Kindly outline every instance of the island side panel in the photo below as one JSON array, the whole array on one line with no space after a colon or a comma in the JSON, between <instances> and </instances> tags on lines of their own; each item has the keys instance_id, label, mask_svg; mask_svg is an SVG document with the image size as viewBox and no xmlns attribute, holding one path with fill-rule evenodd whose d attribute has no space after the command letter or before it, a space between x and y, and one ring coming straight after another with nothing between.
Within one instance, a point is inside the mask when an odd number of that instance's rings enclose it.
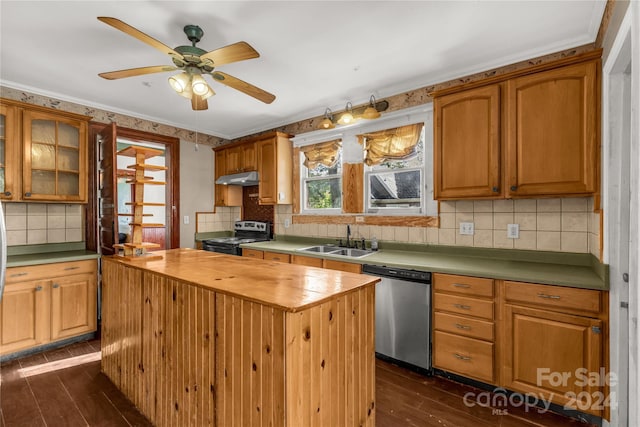
<instances>
[{"instance_id":1,"label":"island side panel","mask_svg":"<svg viewBox=\"0 0 640 427\"><path fill-rule=\"evenodd\" d=\"M374 331L375 323L374 310L375 286L370 285L300 312L285 314L286 364L286 418L288 426L375 426L375 352Z\"/></svg>"},{"instance_id":2,"label":"island side panel","mask_svg":"<svg viewBox=\"0 0 640 427\"><path fill-rule=\"evenodd\" d=\"M102 370L155 426L213 426L215 418L214 360L215 356L215 293L207 290L153 273L132 268L118 262L106 261L103 265L103 330L102 349L103 355Z\"/></svg>"},{"instance_id":3,"label":"island side panel","mask_svg":"<svg viewBox=\"0 0 640 427\"><path fill-rule=\"evenodd\" d=\"M102 270L102 297L103 301L101 345L102 355L102 370L121 391L130 399L135 402L141 398L141 383L137 380L138 364L141 360L142 302L142 272L138 270L127 268L111 262L104 262Z\"/></svg>"},{"instance_id":4,"label":"island side panel","mask_svg":"<svg viewBox=\"0 0 640 427\"><path fill-rule=\"evenodd\" d=\"M285 399L284 376L284 314L282 310L222 294L216 293L216 400L217 404L216 417L216 426L284 426L284 409Z\"/></svg>"}]
</instances>

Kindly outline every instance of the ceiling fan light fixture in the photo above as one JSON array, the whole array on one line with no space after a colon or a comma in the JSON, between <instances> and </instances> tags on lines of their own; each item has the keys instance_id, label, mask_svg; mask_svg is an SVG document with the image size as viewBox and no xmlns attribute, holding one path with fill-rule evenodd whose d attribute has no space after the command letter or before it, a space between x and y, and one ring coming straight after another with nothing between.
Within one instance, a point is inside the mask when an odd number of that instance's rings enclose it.
<instances>
[{"instance_id":1,"label":"ceiling fan light fixture","mask_svg":"<svg viewBox=\"0 0 640 427\"><path fill-rule=\"evenodd\" d=\"M191 87L194 93L200 96L202 96L206 94L210 89L208 85L204 79L201 75L193 75L191 81Z\"/></svg>"},{"instance_id":2,"label":"ceiling fan light fixture","mask_svg":"<svg viewBox=\"0 0 640 427\"><path fill-rule=\"evenodd\" d=\"M379 111L377 110L376 105L376 101L374 95L371 95L370 99L370 103L369 105L364 111L362 115L362 118L371 120L372 119L376 119L380 117L381 115Z\"/></svg>"},{"instance_id":3,"label":"ceiling fan light fixture","mask_svg":"<svg viewBox=\"0 0 640 427\"><path fill-rule=\"evenodd\" d=\"M168 81L173 89L179 94L181 94L190 87L190 83L191 77L187 73L183 72L182 73L169 77Z\"/></svg>"},{"instance_id":4,"label":"ceiling fan light fixture","mask_svg":"<svg viewBox=\"0 0 640 427\"><path fill-rule=\"evenodd\" d=\"M339 124L344 125L352 123L356 120L355 119L353 115L353 110L351 102L347 102L345 109L346 111L342 115L338 121Z\"/></svg>"}]
</instances>

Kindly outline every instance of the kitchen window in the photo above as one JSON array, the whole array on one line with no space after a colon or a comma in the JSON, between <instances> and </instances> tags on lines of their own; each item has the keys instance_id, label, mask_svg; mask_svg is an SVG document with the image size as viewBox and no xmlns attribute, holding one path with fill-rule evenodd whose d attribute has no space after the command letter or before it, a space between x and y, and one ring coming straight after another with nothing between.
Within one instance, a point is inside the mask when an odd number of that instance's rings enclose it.
<instances>
[{"instance_id":1,"label":"kitchen window","mask_svg":"<svg viewBox=\"0 0 640 427\"><path fill-rule=\"evenodd\" d=\"M366 212L371 213L409 215L422 213L424 204L424 157L425 131L423 123L414 124L358 135L358 142L363 146L365 170Z\"/></svg>"},{"instance_id":2,"label":"kitchen window","mask_svg":"<svg viewBox=\"0 0 640 427\"><path fill-rule=\"evenodd\" d=\"M302 160L302 184L303 196L302 211L309 213L340 213L342 205L342 148L340 139L337 139L307 146L301 148Z\"/></svg>"}]
</instances>

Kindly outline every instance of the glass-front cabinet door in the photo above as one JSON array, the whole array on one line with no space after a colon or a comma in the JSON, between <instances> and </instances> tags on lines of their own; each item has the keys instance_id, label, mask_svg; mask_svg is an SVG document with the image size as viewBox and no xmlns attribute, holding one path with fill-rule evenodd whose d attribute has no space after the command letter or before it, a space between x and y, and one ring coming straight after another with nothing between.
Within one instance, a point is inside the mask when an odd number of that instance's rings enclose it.
<instances>
[{"instance_id":1,"label":"glass-front cabinet door","mask_svg":"<svg viewBox=\"0 0 640 427\"><path fill-rule=\"evenodd\" d=\"M23 179L23 200L86 201L87 182L86 159L87 123L79 120L42 112L24 111L23 116L24 148Z\"/></svg>"},{"instance_id":2,"label":"glass-front cabinet door","mask_svg":"<svg viewBox=\"0 0 640 427\"><path fill-rule=\"evenodd\" d=\"M17 112L14 106L0 105L0 199L13 199L16 195L15 187L16 183L14 178L19 166L19 158L15 157L20 145L19 136L16 132L16 124Z\"/></svg>"}]
</instances>

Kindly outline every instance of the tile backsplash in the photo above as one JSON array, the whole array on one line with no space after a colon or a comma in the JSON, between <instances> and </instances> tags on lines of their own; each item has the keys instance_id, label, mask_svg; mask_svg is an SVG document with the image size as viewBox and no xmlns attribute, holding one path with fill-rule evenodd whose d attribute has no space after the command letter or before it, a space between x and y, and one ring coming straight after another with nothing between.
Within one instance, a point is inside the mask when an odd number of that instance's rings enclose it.
<instances>
[{"instance_id":1,"label":"tile backsplash","mask_svg":"<svg viewBox=\"0 0 640 427\"><path fill-rule=\"evenodd\" d=\"M14 203L6 203L2 204L4 210L7 234L7 245L11 246L84 241L84 212L83 205L77 204Z\"/></svg>"},{"instance_id":2,"label":"tile backsplash","mask_svg":"<svg viewBox=\"0 0 640 427\"><path fill-rule=\"evenodd\" d=\"M241 207L217 207L215 213L211 212L196 212L197 232L202 233L206 232L231 231L234 229L234 222L241 217Z\"/></svg>"},{"instance_id":3,"label":"tile backsplash","mask_svg":"<svg viewBox=\"0 0 640 427\"><path fill-rule=\"evenodd\" d=\"M593 212L593 198L551 198L546 199L491 200L449 201L440 203L440 228L377 226L353 224L351 228L353 237L369 239L374 236L381 240L437 245L460 246L587 253L600 257L600 214ZM277 206L275 212L275 234L315 237L344 238L346 234L345 225L327 224L292 224L292 211L290 206ZM460 235L459 230L459 222L474 222L475 235ZM507 224L519 224L519 239L507 238ZM287 220L290 227L284 227Z\"/></svg>"}]
</instances>

